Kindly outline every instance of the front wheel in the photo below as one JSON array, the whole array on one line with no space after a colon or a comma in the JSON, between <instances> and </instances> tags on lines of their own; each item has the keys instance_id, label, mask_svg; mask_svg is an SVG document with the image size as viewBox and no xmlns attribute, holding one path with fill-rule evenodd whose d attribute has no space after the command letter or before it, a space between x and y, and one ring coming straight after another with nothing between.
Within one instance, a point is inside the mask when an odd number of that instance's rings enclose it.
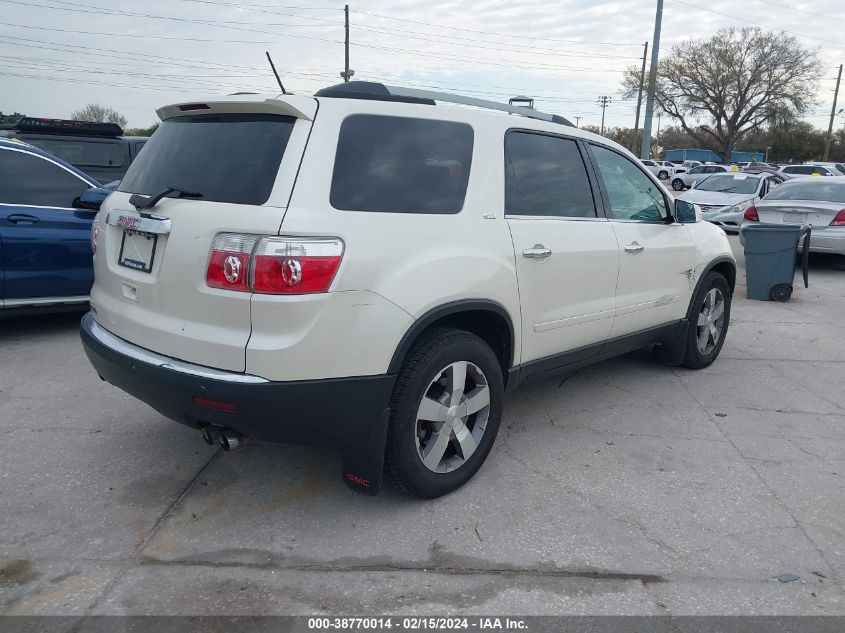
<instances>
[{"instance_id":1,"label":"front wheel","mask_svg":"<svg viewBox=\"0 0 845 633\"><path fill-rule=\"evenodd\" d=\"M663 170L658 173L658 178L661 180L667 180L669 179L669 175L667 171Z\"/></svg>"},{"instance_id":2,"label":"front wheel","mask_svg":"<svg viewBox=\"0 0 845 633\"><path fill-rule=\"evenodd\" d=\"M727 279L720 273L711 270L703 280L693 300L693 308L690 321L684 360L684 365L693 369L701 369L713 363L718 356L723 345L728 331L732 295Z\"/></svg>"},{"instance_id":3,"label":"front wheel","mask_svg":"<svg viewBox=\"0 0 845 633\"><path fill-rule=\"evenodd\" d=\"M501 419L503 395L503 378L500 364L492 350L482 339L465 331L450 329L437 329L427 334L414 345L399 375L391 401L391 411L385 454L385 475L404 492L423 498L434 498L451 492L463 485L478 471L492 448Z\"/></svg>"},{"instance_id":4,"label":"front wheel","mask_svg":"<svg viewBox=\"0 0 845 633\"><path fill-rule=\"evenodd\" d=\"M676 179L672 181L672 186L673 190L677 191L681 191L685 189L685 185L683 181L681 179L677 178Z\"/></svg>"}]
</instances>

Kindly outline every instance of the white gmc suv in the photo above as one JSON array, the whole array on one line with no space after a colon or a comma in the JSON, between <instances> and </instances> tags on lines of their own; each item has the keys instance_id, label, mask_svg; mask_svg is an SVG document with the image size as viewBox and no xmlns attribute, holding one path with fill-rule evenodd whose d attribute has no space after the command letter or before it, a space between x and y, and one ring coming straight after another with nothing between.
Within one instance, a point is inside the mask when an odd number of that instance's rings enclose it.
<instances>
[{"instance_id":1,"label":"white gmc suv","mask_svg":"<svg viewBox=\"0 0 845 633\"><path fill-rule=\"evenodd\" d=\"M80 331L85 350L100 377L227 449L248 439L331 447L343 452L343 480L355 490L375 495L384 474L403 491L422 497L437 497L458 488L475 474L491 450L503 414L503 393L525 380L575 368L651 345L666 363L701 369L718 357L728 329L736 266L724 231L698 218L692 205L675 200L630 152L602 137L576 129L564 119L528 109L365 82L349 82L306 96L241 95L170 105L157 110L163 122L99 212L92 231L96 280Z\"/></svg>"}]
</instances>

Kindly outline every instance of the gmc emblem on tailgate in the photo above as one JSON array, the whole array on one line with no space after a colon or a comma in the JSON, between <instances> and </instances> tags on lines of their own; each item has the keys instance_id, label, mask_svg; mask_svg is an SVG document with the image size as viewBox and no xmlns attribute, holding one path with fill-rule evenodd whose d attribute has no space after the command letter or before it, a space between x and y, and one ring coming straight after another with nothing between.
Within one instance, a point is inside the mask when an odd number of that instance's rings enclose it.
<instances>
[{"instance_id":1,"label":"gmc emblem on tailgate","mask_svg":"<svg viewBox=\"0 0 845 633\"><path fill-rule=\"evenodd\" d=\"M118 226L120 226L128 230L135 230L139 223L140 219L139 217L127 216L122 215L118 217L116 222Z\"/></svg>"}]
</instances>

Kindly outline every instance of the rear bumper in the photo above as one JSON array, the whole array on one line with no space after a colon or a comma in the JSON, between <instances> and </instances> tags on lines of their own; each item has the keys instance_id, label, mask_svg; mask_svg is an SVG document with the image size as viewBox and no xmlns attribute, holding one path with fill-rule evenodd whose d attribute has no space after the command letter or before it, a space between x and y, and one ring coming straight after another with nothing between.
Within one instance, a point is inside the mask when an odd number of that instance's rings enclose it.
<instances>
[{"instance_id":1,"label":"rear bumper","mask_svg":"<svg viewBox=\"0 0 845 633\"><path fill-rule=\"evenodd\" d=\"M383 451L383 438L395 376L387 375L280 382L271 381L255 376L223 371L172 359L149 351L117 337L98 325L91 312L82 318L81 339L87 356L101 378L148 404L163 415L195 429L210 424L227 428L263 441L336 448L348 455L370 450ZM224 403L234 410L225 411L198 405L195 401L197 397Z\"/></svg>"}]
</instances>

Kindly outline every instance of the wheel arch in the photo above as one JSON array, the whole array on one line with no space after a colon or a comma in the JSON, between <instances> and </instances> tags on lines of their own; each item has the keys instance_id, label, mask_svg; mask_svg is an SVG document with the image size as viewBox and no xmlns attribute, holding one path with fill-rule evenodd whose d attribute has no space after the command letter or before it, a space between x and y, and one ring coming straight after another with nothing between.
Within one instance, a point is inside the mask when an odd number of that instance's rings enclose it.
<instances>
[{"instance_id":1,"label":"wheel arch","mask_svg":"<svg viewBox=\"0 0 845 633\"><path fill-rule=\"evenodd\" d=\"M432 308L417 319L403 335L391 359L387 372L393 374L398 373L414 342L425 332L435 327L452 327L473 333L483 339L495 353L502 367L503 378L507 383L509 370L514 366L514 325L509 313L502 305L494 301L483 299L468 299L455 301Z\"/></svg>"},{"instance_id":2,"label":"wheel arch","mask_svg":"<svg viewBox=\"0 0 845 633\"><path fill-rule=\"evenodd\" d=\"M723 275L727 279L732 295L735 289L736 277L736 265L734 260L726 256L722 256L715 259L708 263L699 277L691 296L690 303L688 310L688 318L692 318L693 303L707 274L714 271Z\"/></svg>"}]
</instances>

